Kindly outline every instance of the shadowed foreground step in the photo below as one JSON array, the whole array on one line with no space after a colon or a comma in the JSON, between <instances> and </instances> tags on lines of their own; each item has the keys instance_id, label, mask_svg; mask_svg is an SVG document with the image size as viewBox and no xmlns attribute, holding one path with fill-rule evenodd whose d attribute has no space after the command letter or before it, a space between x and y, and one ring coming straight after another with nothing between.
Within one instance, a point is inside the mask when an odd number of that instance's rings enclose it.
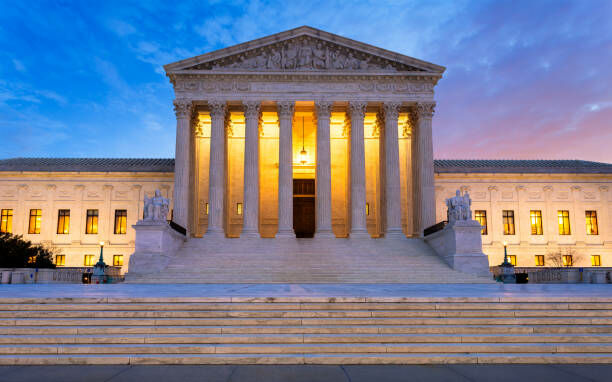
<instances>
[{"instance_id":1,"label":"shadowed foreground step","mask_svg":"<svg viewBox=\"0 0 612 382\"><path fill-rule=\"evenodd\" d=\"M84 364L400 364L471 363L612 363L612 298L515 297L510 300L504 297L358 298L345 297L221 298L149 298L110 297L101 299L67 298L0 298L0 365Z\"/></svg>"}]
</instances>

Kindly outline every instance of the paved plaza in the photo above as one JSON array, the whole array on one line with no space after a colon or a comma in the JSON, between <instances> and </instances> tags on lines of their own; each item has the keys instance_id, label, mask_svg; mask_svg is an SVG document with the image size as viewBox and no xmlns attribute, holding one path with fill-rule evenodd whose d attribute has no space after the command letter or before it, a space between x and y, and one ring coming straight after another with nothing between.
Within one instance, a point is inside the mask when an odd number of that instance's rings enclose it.
<instances>
[{"instance_id":1,"label":"paved plaza","mask_svg":"<svg viewBox=\"0 0 612 382\"><path fill-rule=\"evenodd\" d=\"M607 298L612 297L612 285L606 284L504 284L495 284L107 284L103 285L69 284L38 284L4 285L0 288L0 298L102 298L106 297L113 298L179 297L184 298L211 297L373 297L433 298L431 297L506 298L518 297L543 298Z\"/></svg>"},{"instance_id":2,"label":"paved plaza","mask_svg":"<svg viewBox=\"0 0 612 382\"><path fill-rule=\"evenodd\" d=\"M63 382L82 381L86 375L89 382L106 381L116 382L139 380L174 381L188 382L193 381L228 382L239 381L244 382L257 381L274 382L278 381L315 382L357 382L374 381L378 382L425 381L494 381L498 382L515 381L545 381L566 382L609 381L612 373L612 365L457 365L354 365L342 366L328 365L239 365L157 366L10 366L0 367L0 381L20 382L25 381L59 381Z\"/></svg>"}]
</instances>

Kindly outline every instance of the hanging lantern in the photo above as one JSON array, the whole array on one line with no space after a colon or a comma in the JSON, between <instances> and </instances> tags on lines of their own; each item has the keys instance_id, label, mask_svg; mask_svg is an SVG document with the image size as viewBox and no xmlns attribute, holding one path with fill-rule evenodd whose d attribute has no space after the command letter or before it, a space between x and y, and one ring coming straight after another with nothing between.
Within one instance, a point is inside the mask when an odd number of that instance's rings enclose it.
<instances>
[{"instance_id":1,"label":"hanging lantern","mask_svg":"<svg viewBox=\"0 0 612 382\"><path fill-rule=\"evenodd\" d=\"M304 165L307 163L308 159L308 154L304 146L304 117L302 117L302 149L300 153L300 162L303 166Z\"/></svg>"}]
</instances>

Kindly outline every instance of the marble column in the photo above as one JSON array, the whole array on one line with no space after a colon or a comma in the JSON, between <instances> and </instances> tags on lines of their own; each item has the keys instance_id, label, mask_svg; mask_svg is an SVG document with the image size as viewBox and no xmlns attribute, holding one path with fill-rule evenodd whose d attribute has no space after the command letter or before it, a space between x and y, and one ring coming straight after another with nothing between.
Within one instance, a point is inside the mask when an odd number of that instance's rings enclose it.
<instances>
[{"instance_id":1,"label":"marble column","mask_svg":"<svg viewBox=\"0 0 612 382\"><path fill-rule=\"evenodd\" d=\"M366 220L366 199L365 174L364 120L367 102L349 102L349 108L351 120L350 143L350 172L351 224L350 237L355 238L362 238L369 237Z\"/></svg>"},{"instance_id":2,"label":"marble column","mask_svg":"<svg viewBox=\"0 0 612 382\"><path fill-rule=\"evenodd\" d=\"M276 235L277 238L284 237L295 238L295 234L293 228L293 162L292 139L292 126L294 110L294 102L290 101L277 102L279 121L279 160L278 209L278 231Z\"/></svg>"},{"instance_id":3,"label":"marble column","mask_svg":"<svg viewBox=\"0 0 612 382\"><path fill-rule=\"evenodd\" d=\"M245 127L244 177L244 197L243 220L242 236L247 237L259 237L259 135L260 101L249 101L244 103Z\"/></svg>"},{"instance_id":4,"label":"marble column","mask_svg":"<svg viewBox=\"0 0 612 382\"><path fill-rule=\"evenodd\" d=\"M331 110L333 103L328 101L316 101L315 106L317 115L316 146L316 205L315 210L316 220L315 237L320 238L324 237L331 238L335 237L332 230L331 219L331 163L330 140L330 128Z\"/></svg>"},{"instance_id":5,"label":"marble column","mask_svg":"<svg viewBox=\"0 0 612 382\"><path fill-rule=\"evenodd\" d=\"M383 105L385 118L384 131L385 179L384 183L385 187L384 193L385 197L385 222L384 226L386 227L385 236L390 237L404 237L401 220L401 191L400 180L399 157L398 122L400 104L395 102L388 102Z\"/></svg>"},{"instance_id":6,"label":"marble column","mask_svg":"<svg viewBox=\"0 0 612 382\"><path fill-rule=\"evenodd\" d=\"M192 109L192 101L188 99L174 99L174 109L177 121L176 136L175 161L174 178L173 213L173 221L188 230L188 213L190 166L190 124Z\"/></svg>"},{"instance_id":7,"label":"marble column","mask_svg":"<svg viewBox=\"0 0 612 382\"><path fill-rule=\"evenodd\" d=\"M412 113L413 127L412 154L413 188L413 200L414 236L423 237L423 232L425 228L435 224L435 200L434 177L433 147L432 138L432 119L435 106L435 102L423 102L417 104Z\"/></svg>"},{"instance_id":8,"label":"marble column","mask_svg":"<svg viewBox=\"0 0 612 382\"><path fill-rule=\"evenodd\" d=\"M225 177L225 147L226 131L225 126L226 104L224 101L208 101L211 118L211 131L209 163L209 196L208 200L209 204L208 225L206 236L221 237L225 237L224 231Z\"/></svg>"}]
</instances>

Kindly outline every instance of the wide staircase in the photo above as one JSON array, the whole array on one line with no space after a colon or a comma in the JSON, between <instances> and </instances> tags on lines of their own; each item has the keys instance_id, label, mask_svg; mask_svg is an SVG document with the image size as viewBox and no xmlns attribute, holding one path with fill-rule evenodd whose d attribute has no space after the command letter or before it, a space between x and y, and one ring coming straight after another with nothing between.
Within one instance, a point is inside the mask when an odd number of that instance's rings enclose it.
<instances>
[{"instance_id":1,"label":"wide staircase","mask_svg":"<svg viewBox=\"0 0 612 382\"><path fill-rule=\"evenodd\" d=\"M136 274L130 270L125 277L128 283L493 283L493 277L478 277L453 270L421 239L315 239L300 239L289 241L274 239L226 239L218 241L192 238L171 258L167 267L157 274Z\"/></svg>"},{"instance_id":2,"label":"wide staircase","mask_svg":"<svg viewBox=\"0 0 612 382\"><path fill-rule=\"evenodd\" d=\"M299 298L295 297L277 298L63 298L56 299L8 298L0 299L0 365L55 364L336 364L489 363L612 363L612 298L531 298L527 296L523 298Z\"/></svg>"}]
</instances>

